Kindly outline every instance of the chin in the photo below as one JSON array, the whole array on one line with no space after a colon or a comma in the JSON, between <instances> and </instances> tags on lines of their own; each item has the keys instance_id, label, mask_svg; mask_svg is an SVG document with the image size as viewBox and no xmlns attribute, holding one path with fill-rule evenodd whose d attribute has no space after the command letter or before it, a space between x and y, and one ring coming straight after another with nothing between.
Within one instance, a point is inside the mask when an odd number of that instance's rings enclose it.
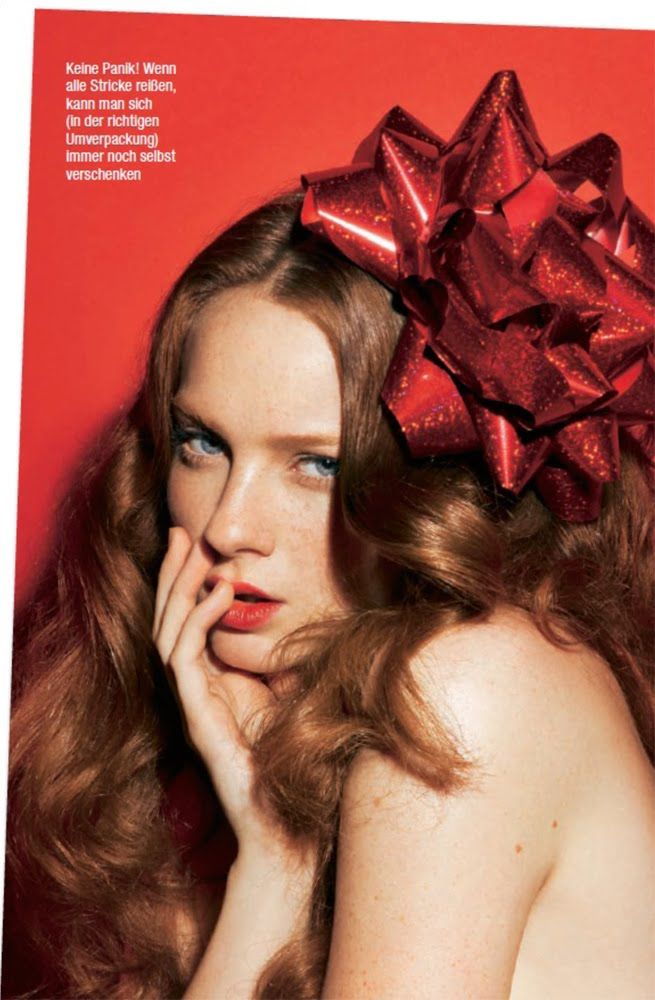
<instances>
[{"instance_id":1,"label":"chin","mask_svg":"<svg viewBox=\"0 0 655 1000\"><path fill-rule=\"evenodd\" d=\"M214 629L209 633L208 644L211 652L226 665L237 669L259 674L264 674L268 672L268 662L274 642L271 638L252 632L228 632L224 630Z\"/></svg>"}]
</instances>

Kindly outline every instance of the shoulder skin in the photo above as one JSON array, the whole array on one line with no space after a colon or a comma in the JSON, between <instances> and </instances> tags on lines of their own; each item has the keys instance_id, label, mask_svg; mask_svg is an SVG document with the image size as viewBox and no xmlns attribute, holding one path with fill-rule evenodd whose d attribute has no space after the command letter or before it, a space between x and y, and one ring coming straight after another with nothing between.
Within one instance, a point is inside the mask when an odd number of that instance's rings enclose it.
<instances>
[{"instance_id":1,"label":"shoulder skin","mask_svg":"<svg viewBox=\"0 0 655 1000\"><path fill-rule=\"evenodd\" d=\"M494 997L508 996L521 939L531 907L556 866L565 844L561 831L583 821L598 783L591 780L599 765L611 761L618 774L644 756L628 709L608 665L581 646L562 651L543 638L525 612L503 607L486 622L461 625L437 635L426 644L411 664L422 693L475 766L469 785L454 794L440 794L422 784L385 756L368 750L357 756L346 781L341 817L334 930L323 996L345 998Z\"/></svg>"}]
</instances>

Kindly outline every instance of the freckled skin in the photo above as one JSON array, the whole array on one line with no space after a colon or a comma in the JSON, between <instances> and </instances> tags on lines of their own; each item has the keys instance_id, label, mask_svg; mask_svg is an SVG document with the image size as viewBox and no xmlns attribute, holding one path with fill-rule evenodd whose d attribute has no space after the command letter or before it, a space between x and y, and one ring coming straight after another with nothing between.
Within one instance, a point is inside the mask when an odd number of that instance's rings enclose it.
<instances>
[{"instance_id":1,"label":"freckled skin","mask_svg":"<svg viewBox=\"0 0 655 1000\"><path fill-rule=\"evenodd\" d=\"M200 467L189 468L174 460L168 483L168 504L173 525L183 525L193 540L202 537L215 556L215 569L227 579L245 581L283 602L280 611L263 626L245 633L214 627L210 633L211 650L227 665L263 673L275 642L309 620L331 614L345 605L331 569L331 514L334 480L315 474L311 482L298 474L312 470L298 464L299 452L338 457L341 420L340 384L334 358L325 334L303 314L255 294L252 289L233 289L213 299L202 313L186 345L181 383L175 401L185 410L197 414L228 443L230 454L209 455ZM274 436L305 433L333 437L335 445L280 449L271 442Z\"/></svg>"}]
</instances>

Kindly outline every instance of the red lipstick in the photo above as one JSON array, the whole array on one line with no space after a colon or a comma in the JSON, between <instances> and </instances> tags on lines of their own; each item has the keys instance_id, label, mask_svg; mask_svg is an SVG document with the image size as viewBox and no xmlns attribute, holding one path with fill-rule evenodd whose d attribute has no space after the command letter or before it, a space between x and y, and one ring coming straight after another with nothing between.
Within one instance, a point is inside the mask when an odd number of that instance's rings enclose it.
<instances>
[{"instance_id":1,"label":"red lipstick","mask_svg":"<svg viewBox=\"0 0 655 1000\"><path fill-rule=\"evenodd\" d=\"M227 581L234 589L234 601L228 610L217 623L217 627L224 627L241 631L251 631L266 624L279 610L284 602L275 599L256 587L244 581ZM211 589L222 577L217 576L207 578L206 586Z\"/></svg>"}]
</instances>

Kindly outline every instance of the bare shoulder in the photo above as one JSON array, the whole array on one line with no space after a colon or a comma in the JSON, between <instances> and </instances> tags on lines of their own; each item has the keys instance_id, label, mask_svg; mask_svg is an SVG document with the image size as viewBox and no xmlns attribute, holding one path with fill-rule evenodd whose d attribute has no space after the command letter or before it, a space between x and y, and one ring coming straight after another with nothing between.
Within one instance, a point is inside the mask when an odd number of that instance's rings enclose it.
<instances>
[{"instance_id":1,"label":"bare shoulder","mask_svg":"<svg viewBox=\"0 0 655 1000\"><path fill-rule=\"evenodd\" d=\"M468 783L447 792L420 780L392 757L370 749L358 752L346 777L340 813L335 915L324 996L389 998L400 996L509 996L518 954L538 898L540 918L532 922L537 959L522 964L523 996L541 995L529 973L563 963L566 995L579 995L580 955L602 977L608 966L599 961L598 944L612 927L618 955L634 937L633 926L647 923L635 903L652 871L652 772L637 736L627 705L608 665L588 649L576 645L562 650L543 637L526 613L503 607L486 621L459 625L434 635L413 657L409 666L427 708L442 722L472 767ZM627 914L619 934L614 911ZM591 928L585 945L577 927ZM571 961L572 979L567 980L565 961ZM553 942L554 961L544 942Z\"/></svg>"},{"instance_id":2,"label":"bare shoulder","mask_svg":"<svg viewBox=\"0 0 655 1000\"><path fill-rule=\"evenodd\" d=\"M496 825L500 814L517 819L516 829L524 828L519 843L528 837L523 818L527 817L532 843L545 837L549 842L546 861L552 862L549 833L553 822L570 809L597 766L600 748L616 739L616 729L638 745L627 706L609 667L589 650L577 647L561 649L544 638L525 611L503 606L485 620L458 624L434 634L412 657L409 667L423 702L471 766L465 790L455 794L437 796L432 802L439 816L461 813L466 824L475 816L477 824ZM404 772L399 763L370 750L358 753L346 784L344 804L355 814L367 820L379 802L395 803L399 815L410 815L419 783ZM372 788L382 793L383 798L371 794Z\"/></svg>"},{"instance_id":3,"label":"bare shoulder","mask_svg":"<svg viewBox=\"0 0 655 1000\"><path fill-rule=\"evenodd\" d=\"M592 650L581 644L560 647L544 637L528 614L521 609L505 606L498 608L487 620L457 625L433 636L414 657L411 668L423 695L469 752L481 758L523 754L527 765L537 766L540 781L583 783L603 765L619 771L626 766L649 769L630 711L610 666Z\"/></svg>"},{"instance_id":4,"label":"bare shoulder","mask_svg":"<svg viewBox=\"0 0 655 1000\"><path fill-rule=\"evenodd\" d=\"M346 778L340 814L335 925L327 980L328 996L508 996L517 954L531 907L562 857L563 833L569 846L572 812L578 809L580 788L591 786L586 761L592 722L577 726L576 711L592 689L602 703L614 699L611 679L581 651L560 651L542 638L526 615L503 609L487 621L450 628L432 637L411 660L412 673L428 709L443 723L464 757L473 764L467 784L444 792L421 781L395 760L372 749L358 753ZM370 962L371 953L386 956L382 965ZM359 990L347 992L355 979Z\"/></svg>"},{"instance_id":5,"label":"bare shoulder","mask_svg":"<svg viewBox=\"0 0 655 1000\"><path fill-rule=\"evenodd\" d=\"M416 671L427 679L431 675L449 685L473 681L477 683L486 682L498 689L507 683L531 690L534 684L556 687L579 684L596 688L611 699L620 695L619 688L607 663L590 649L580 644L561 647L549 641L539 630L529 614L520 608L505 605L499 607L486 619L458 624L435 633L424 645L415 658Z\"/></svg>"}]
</instances>

